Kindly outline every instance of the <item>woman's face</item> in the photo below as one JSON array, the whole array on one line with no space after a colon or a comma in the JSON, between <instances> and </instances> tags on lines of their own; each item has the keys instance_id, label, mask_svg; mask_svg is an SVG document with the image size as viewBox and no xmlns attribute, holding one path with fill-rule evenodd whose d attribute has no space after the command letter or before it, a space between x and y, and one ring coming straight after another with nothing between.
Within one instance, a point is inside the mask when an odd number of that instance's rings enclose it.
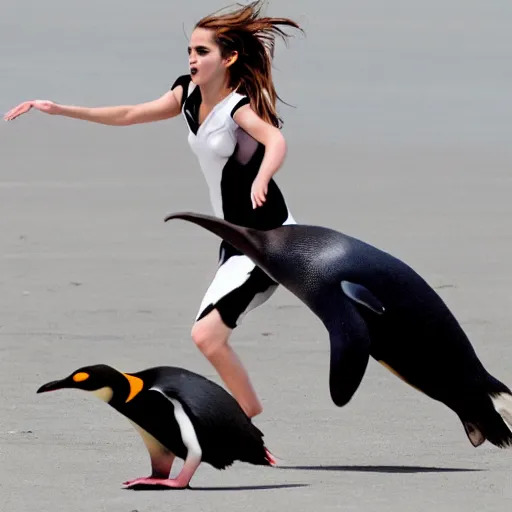
<instances>
[{"instance_id":1,"label":"woman's face","mask_svg":"<svg viewBox=\"0 0 512 512\"><path fill-rule=\"evenodd\" d=\"M189 64L192 80L195 84L200 85L205 84L219 77L223 77L231 60L222 58L219 47L215 42L213 38L213 31L202 28L196 28L192 33L188 50L189 54Z\"/></svg>"}]
</instances>

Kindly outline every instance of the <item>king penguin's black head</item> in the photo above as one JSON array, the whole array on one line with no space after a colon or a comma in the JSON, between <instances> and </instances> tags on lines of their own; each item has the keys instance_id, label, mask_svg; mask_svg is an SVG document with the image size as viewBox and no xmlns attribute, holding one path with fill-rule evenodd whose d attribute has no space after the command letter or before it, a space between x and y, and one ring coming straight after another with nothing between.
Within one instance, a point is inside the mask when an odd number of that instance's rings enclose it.
<instances>
[{"instance_id":1,"label":"king penguin's black head","mask_svg":"<svg viewBox=\"0 0 512 512\"><path fill-rule=\"evenodd\" d=\"M110 402L114 397L116 402L127 402L142 390L143 386L142 380L134 376L122 373L107 365L99 364L100 365L87 366L78 369L68 376L63 379L49 382L41 386L36 393L41 393L64 389L78 389L91 392L106 402Z\"/></svg>"}]
</instances>

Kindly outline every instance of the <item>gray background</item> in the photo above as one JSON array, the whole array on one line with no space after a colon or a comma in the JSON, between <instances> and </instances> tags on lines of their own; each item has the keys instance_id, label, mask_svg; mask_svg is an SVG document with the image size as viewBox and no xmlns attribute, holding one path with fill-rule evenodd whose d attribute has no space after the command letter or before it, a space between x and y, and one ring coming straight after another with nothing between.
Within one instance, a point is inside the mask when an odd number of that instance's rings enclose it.
<instances>
[{"instance_id":1,"label":"gray background","mask_svg":"<svg viewBox=\"0 0 512 512\"><path fill-rule=\"evenodd\" d=\"M32 112L14 122L0 124L0 493L1 509L11 512L210 510L279 510L410 511L509 510L511 454L486 444L475 451L455 414L426 398L372 361L360 389L348 407L337 409L328 396L328 338L320 322L283 288L234 332L233 343L248 367L266 409L254 422L264 430L268 445L291 469L257 468L239 463L223 473L202 465L191 483L198 490L177 492L136 492L120 489L122 481L148 474L149 461L140 438L123 417L79 391L36 396L36 387L86 364L105 362L128 372L163 363L183 366L219 380L190 339L190 328L202 296L215 272L218 238L181 220L163 224L165 213L179 210L210 211L206 186L187 142L183 119L127 128L106 127ZM277 177L297 221L326 225L357 236L406 260L435 287L464 327L486 367L496 376L511 385L511 174L512 4L504 1L274 1L267 12L295 18L307 32L276 49L275 80L279 95L296 108L281 106L289 149L287 161ZM220 2L119 1L3 0L0 10L0 112L24 100L38 98L89 106L143 102L160 96L179 75L187 72L186 36L200 17L227 4Z\"/></svg>"}]
</instances>

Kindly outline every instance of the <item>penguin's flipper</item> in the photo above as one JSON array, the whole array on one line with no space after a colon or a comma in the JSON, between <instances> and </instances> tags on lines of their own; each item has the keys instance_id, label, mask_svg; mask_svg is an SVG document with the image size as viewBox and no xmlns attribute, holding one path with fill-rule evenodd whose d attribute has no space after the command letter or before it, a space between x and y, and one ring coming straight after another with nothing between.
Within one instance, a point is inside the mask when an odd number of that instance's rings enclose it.
<instances>
[{"instance_id":1,"label":"penguin's flipper","mask_svg":"<svg viewBox=\"0 0 512 512\"><path fill-rule=\"evenodd\" d=\"M342 407L348 403L360 385L368 364L370 353L370 337L365 322L353 304L341 295L340 300L335 299L331 300L329 306L330 312L328 316L329 320L325 322L330 338L330 368L329 383L331 398L337 406Z\"/></svg>"},{"instance_id":2,"label":"penguin's flipper","mask_svg":"<svg viewBox=\"0 0 512 512\"><path fill-rule=\"evenodd\" d=\"M124 483L125 488L135 488L141 486L155 486L182 489L187 488L191 479L195 473L201 462L202 455L202 451L193 423L178 400L169 396L157 386L154 386L149 389L150 392L157 392L172 403L174 411L174 415L180 431L183 443L187 451L186 457L182 469L176 478L170 479L168 474L162 473L161 468L167 469L169 461L171 465L168 469L170 470L174 457L162 461L163 466L159 468L158 461L150 451L153 473L150 477L139 478L125 482ZM144 442L149 441L148 449L154 447L151 439L143 435Z\"/></svg>"},{"instance_id":3,"label":"penguin's flipper","mask_svg":"<svg viewBox=\"0 0 512 512\"><path fill-rule=\"evenodd\" d=\"M238 460L254 464L271 465L263 441L263 434L252 422L231 394L218 384L204 377L187 372L182 379L161 382L152 389L158 391L174 404L175 410L180 412L179 422L182 433L186 431L196 439L202 452L202 460L207 459L208 463L218 469L224 469Z\"/></svg>"},{"instance_id":4,"label":"penguin's flipper","mask_svg":"<svg viewBox=\"0 0 512 512\"><path fill-rule=\"evenodd\" d=\"M341 287L346 296L358 303L366 307L375 313L380 315L385 312L385 308L381 301L377 298L365 287L359 284L344 280L341 283Z\"/></svg>"}]
</instances>

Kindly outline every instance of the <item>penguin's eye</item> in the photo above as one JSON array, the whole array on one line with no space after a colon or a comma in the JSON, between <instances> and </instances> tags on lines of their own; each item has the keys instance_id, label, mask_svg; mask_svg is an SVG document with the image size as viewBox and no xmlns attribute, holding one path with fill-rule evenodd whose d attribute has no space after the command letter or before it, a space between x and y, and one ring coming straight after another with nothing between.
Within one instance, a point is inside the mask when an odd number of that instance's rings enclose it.
<instances>
[{"instance_id":1,"label":"penguin's eye","mask_svg":"<svg viewBox=\"0 0 512 512\"><path fill-rule=\"evenodd\" d=\"M73 376L73 380L76 382L81 382L86 380L89 378L89 374L84 372L79 372L81 373L78 373Z\"/></svg>"}]
</instances>

